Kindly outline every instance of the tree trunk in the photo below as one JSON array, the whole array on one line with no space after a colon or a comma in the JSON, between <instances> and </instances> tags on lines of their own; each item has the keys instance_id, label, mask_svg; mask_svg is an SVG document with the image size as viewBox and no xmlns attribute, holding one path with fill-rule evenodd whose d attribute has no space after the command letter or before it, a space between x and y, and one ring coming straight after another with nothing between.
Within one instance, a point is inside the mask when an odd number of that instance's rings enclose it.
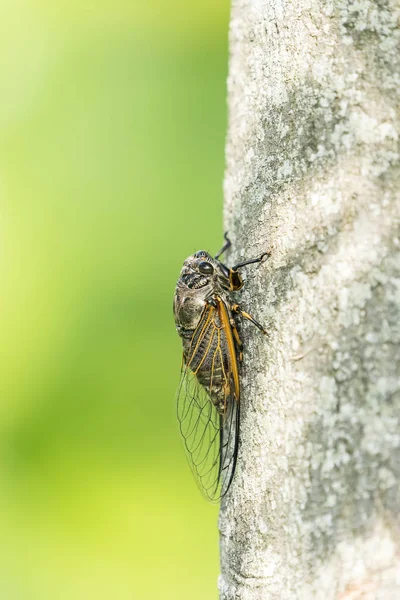
<instances>
[{"instance_id":1,"label":"tree trunk","mask_svg":"<svg viewBox=\"0 0 400 600\"><path fill-rule=\"evenodd\" d=\"M266 339L246 321L241 332L245 345L242 378L241 444L237 470L231 490L222 503L220 516L221 554L220 598L224 600L400 599L400 377L400 169L398 136L400 132L400 33L398 28L399 0L234 0L231 19L229 95L230 114L225 185L225 224L233 243L229 265L271 249L271 257L258 267L247 267L247 282L239 302L270 331Z\"/></svg>"}]
</instances>

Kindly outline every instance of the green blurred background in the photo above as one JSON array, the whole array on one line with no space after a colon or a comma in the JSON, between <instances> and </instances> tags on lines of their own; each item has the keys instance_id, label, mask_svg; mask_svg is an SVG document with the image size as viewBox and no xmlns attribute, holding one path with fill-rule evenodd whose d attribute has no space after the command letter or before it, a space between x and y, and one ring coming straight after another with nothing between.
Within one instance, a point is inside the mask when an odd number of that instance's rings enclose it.
<instances>
[{"instance_id":1,"label":"green blurred background","mask_svg":"<svg viewBox=\"0 0 400 600\"><path fill-rule=\"evenodd\" d=\"M228 1L133 0L2 0L0 14L0 263L2 287L0 318L1 375L0 429L0 600L217 599L218 552L217 507L208 505L202 498L188 469L176 426L174 398L179 376L181 351L172 316L172 294L184 258L200 248L216 251L222 242L222 186L226 116Z\"/></svg>"}]
</instances>

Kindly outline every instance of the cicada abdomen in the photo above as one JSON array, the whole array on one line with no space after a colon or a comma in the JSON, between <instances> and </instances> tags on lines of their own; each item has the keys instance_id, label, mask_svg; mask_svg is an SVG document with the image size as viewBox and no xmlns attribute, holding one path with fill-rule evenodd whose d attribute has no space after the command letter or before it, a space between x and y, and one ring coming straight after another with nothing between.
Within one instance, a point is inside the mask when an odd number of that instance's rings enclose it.
<instances>
[{"instance_id":1,"label":"cicada abdomen","mask_svg":"<svg viewBox=\"0 0 400 600\"><path fill-rule=\"evenodd\" d=\"M181 431L190 465L201 490L208 500L215 501L226 494L232 482L236 467L239 444L240 410L240 393L239 364L242 358L242 344L238 333L237 320L241 317L249 319L265 334L263 327L233 301L232 294L244 285L238 269L250 263L260 262L267 253L256 259L244 262L230 269L217 259L231 244L225 235L227 243L214 259L206 251L200 251L189 257L184 263L176 288L174 300L174 313L177 331L181 337L183 346L183 364L177 399L177 413Z\"/></svg>"}]
</instances>

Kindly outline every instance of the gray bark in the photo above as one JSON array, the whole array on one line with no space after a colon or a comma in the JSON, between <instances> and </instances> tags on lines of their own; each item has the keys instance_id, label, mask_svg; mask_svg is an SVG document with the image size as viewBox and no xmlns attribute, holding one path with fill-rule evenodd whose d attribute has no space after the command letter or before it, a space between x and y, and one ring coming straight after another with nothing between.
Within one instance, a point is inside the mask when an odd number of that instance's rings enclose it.
<instances>
[{"instance_id":1,"label":"gray bark","mask_svg":"<svg viewBox=\"0 0 400 600\"><path fill-rule=\"evenodd\" d=\"M229 95L229 124L225 186L225 225L234 243L230 264L270 249L273 255L259 267L247 267L247 283L239 302L270 330L266 339L250 323L244 323L242 333L245 344L242 390L241 446L237 471L230 493L222 503L220 517L221 551L220 597L224 600L400 599L400 424L400 169L399 146L400 122L399 0L234 0L231 17Z\"/></svg>"}]
</instances>

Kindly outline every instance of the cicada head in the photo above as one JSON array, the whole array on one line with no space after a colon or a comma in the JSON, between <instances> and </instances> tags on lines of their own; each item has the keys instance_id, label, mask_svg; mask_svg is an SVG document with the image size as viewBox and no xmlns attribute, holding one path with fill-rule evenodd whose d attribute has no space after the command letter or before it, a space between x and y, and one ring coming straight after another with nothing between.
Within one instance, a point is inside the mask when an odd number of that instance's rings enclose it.
<instances>
[{"instance_id":1,"label":"cicada head","mask_svg":"<svg viewBox=\"0 0 400 600\"><path fill-rule=\"evenodd\" d=\"M205 251L199 251L194 254L185 260L180 276L180 282L190 290L203 290L204 297L208 296L212 293L231 290L230 277L230 270L225 265Z\"/></svg>"},{"instance_id":2,"label":"cicada head","mask_svg":"<svg viewBox=\"0 0 400 600\"><path fill-rule=\"evenodd\" d=\"M239 272L235 269L231 269L205 251L199 251L185 261L184 266L190 261L192 268L197 269L198 273L204 276L203 282L208 274L210 283L213 283L214 287L213 291L219 292L222 291L239 291L243 286L243 280Z\"/></svg>"},{"instance_id":3,"label":"cicada head","mask_svg":"<svg viewBox=\"0 0 400 600\"><path fill-rule=\"evenodd\" d=\"M205 304L206 300L212 297L216 294L223 294L232 291L231 278L231 271L225 265L205 251L199 251L185 259L177 284L174 302L174 309L176 324L186 329L190 329L195 327L197 323Z\"/></svg>"}]
</instances>

